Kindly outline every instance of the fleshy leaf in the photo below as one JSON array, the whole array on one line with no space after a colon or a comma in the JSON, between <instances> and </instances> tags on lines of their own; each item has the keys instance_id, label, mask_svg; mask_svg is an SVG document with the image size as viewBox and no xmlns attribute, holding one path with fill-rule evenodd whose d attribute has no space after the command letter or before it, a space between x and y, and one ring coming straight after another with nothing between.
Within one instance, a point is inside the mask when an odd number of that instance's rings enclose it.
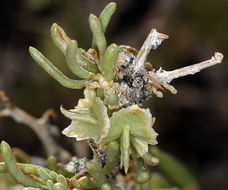
<instances>
[{"instance_id":1,"label":"fleshy leaf","mask_svg":"<svg viewBox=\"0 0 228 190\"><path fill-rule=\"evenodd\" d=\"M136 104L127 108L124 108L117 112L113 113L113 114L110 120L111 126L109 130L108 134L102 141L103 145L107 143L114 140L120 140L120 147L121 153L120 157L121 161L121 166L123 166L126 174L129 166L129 157L131 149L135 150L137 156L142 157L148 153L148 145L150 144L152 145L157 144L157 139L156 141L157 134L152 127L153 123L152 120L152 116L149 109L145 109L139 108Z\"/></svg>"},{"instance_id":2,"label":"fleshy leaf","mask_svg":"<svg viewBox=\"0 0 228 190\"><path fill-rule=\"evenodd\" d=\"M103 32L105 32L109 22L116 9L116 3L114 2L112 2L108 4L103 10L99 16L100 21L102 26Z\"/></svg>"},{"instance_id":3,"label":"fleshy leaf","mask_svg":"<svg viewBox=\"0 0 228 190\"><path fill-rule=\"evenodd\" d=\"M100 98L94 97L95 95L95 91L86 89L84 93L86 98L80 100L78 106L74 107L76 108L71 110L66 110L61 107L61 111L64 115L72 120L71 124L65 129L64 129L62 133L67 136L76 138L78 140L83 140L92 138L96 143L99 143L107 134L110 127L110 121L108 117L107 110L107 109L103 102Z\"/></svg>"},{"instance_id":4,"label":"fleshy leaf","mask_svg":"<svg viewBox=\"0 0 228 190\"><path fill-rule=\"evenodd\" d=\"M32 47L29 47L29 52L32 57L35 61L36 62L51 76L61 84L62 86L73 89L78 89L83 88L88 81L86 80L75 80L71 79L66 76L57 68L40 52L36 49Z\"/></svg>"},{"instance_id":5,"label":"fleshy leaf","mask_svg":"<svg viewBox=\"0 0 228 190\"><path fill-rule=\"evenodd\" d=\"M62 28L55 23L52 26L50 32L51 30L51 36L53 41L57 47L61 50L64 55L66 54L66 51L67 45L70 40L70 39Z\"/></svg>"},{"instance_id":6,"label":"fleshy leaf","mask_svg":"<svg viewBox=\"0 0 228 190\"><path fill-rule=\"evenodd\" d=\"M68 42L66 50L66 61L67 65L72 72L77 76L81 78L87 79L91 78L94 74L88 71L82 67L81 68L80 64L77 59L78 55L80 51L78 47L78 45L76 41L74 40L72 40Z\"/></svg>"},{"instance_id":7,"label":"fleshy leaf","mask_svg":"<svg viewBox=\"0 0 228 190\"><path fill-rule=\"evenodd\" d=\"M112 43L114 44L109 45L105 51L104 56L103 62L101 62L101 64L102 74L103 74L105 79L108 81L112 80L115 74L116 64L116 63L118 56L119 52L119 48L116 44Z\"/></svg>"},{"instance_id":8,"label":"fleshy leaf","mask_svg":"<svg viewBox=\"0 0 228 190\"><path fill-rule=\"evenodd\" d=\"M59 26L55 23L54 23L51 28L51 36L54 43L60 50L64 55L66 55L66 51L68 43L72 40L67 36L67 35L65 31ZM85 69L91 72L96 73L99 71L96 64L91 61L87 56L81 55L83 54L79 51L78 50L76 57L77 55L77 61L80 65L81 66Z\"/></svg>"},{"instance_id":9,"label":"fleshy leaf","mask_svg":"<svg viewBox=\"0 0 228 190\"><path fill-rule=\"evenodd\" d=\"M127 108L124 108L117 112L113 113L113 114L110 120L111 126L108 135L101 141L105 143L115 140L117 140L122 134L123 129L126 125L126 124L130 126L130 136L133 137L139 138L145 141L147 141L147 143L152 145L157 144L157 142L156 138L157 134L152 127L152 116L149 110L150 109L143 109L137 106L138 105L134 105Z\"/></svg>"},{"instance_id":10,"label":"fleshy leaf","mask_svg":"<svg viewBox=\"0 0 228 190\"><path fill-rule=\"evenodd\" d=\"M130 157L129 159L130 153L130 136L129 131L130 133L130 129L129 125L125 124L127 125L123 128L123 132L120 139L120 143L121 157L120 156L121 164L120 162L121 167L124 166L124 170L126 174L127 172L129 167L129 163Z\"/></svg>"},{"instance_id":11,"label":"fleshy leaf","mask_svg":"<svg viewBox=\"0 0 228 190\"><path fill-rule=\"evenodd\" d=\"M104 35L101 23L99 19L95 15L91 14L90 13L89 19L90 27L93 34L93 36L95 44L97 47L99 51L99 54L100 62L102 61L106 47L107 47L107 43Z\"/></svg>"},{"instance_id":12,"label":"fleshy leaf","mask_svg":"<svg viewBox=\"0 0 228 190\"><path fill-rule=\"evenodd\" d=\"M60 109L63 115L68 118L72 120L74 120L84 122L91 124L95 124L94 125L98 124L98 123L97 119L93 117L93 115L88 111L89 113L88 114L80 113L76 113L69 110L69 111L65 109L61 106Z\"/></svg>"},{"instance_id":13,"label":"fleshy leaf","mask_svg":"<svg viewBox=\"0 0 228 190\"><path fill-rule=\"evenodd\" d=\"M88 89L86 88L84 91L84 93L85 99L80 99L78 102L78 104L75 108L75 109L80 108L88 108L92 107L93 103L94 103L94 99L96 95L96 92L94 90Z\"/></svg>"},{"instance_id":14,"label":"fleshy leaf","mask_svg":"<svg viewBox=\"0 0 228 190\"><path fill-rule=\"evenodd\" d=\"M146 153L148 152L148 142L142 139L132 136L131 139L130 138L132 145L133 143L134 148L139 156L141 157Z\"/></svg>"}]
</instances>

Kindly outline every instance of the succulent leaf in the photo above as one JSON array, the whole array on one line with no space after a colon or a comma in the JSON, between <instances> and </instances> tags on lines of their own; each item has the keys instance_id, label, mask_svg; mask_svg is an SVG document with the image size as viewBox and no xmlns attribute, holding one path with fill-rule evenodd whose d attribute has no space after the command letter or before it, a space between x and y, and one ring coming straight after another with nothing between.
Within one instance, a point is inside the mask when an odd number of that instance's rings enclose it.
<instances>
[{"instance_id":1,"label":"succulent leaf","mask_svg":"<svg viewBox=\"0 0 228 190\"><path fill-rule=\"evenodd\" d=\"M110 127L110 121L108 117L107 110L106 106L105 106L103 101L99 98L95 97L94 96L95 91L86 89L84 95L85 93L86 98L79 101L79 105L74 109L68 111L62 108L61 107L61 111L64 115L72 120L70 126L65 129L64 128L63 134L67 136L76 138L78 140L90 139L91 138L97 143L99 143L107 134ZM88 108L89 114L78 113L76 112L84 109L84 108Z\"/></svg>"},{"instance_id":2,"label":"succulent leaf","mask_svg":"<svg viewBox=\"0 0 228 190\"><path fill-rule=\"evenodd\" d=\"M14 157L11 149L9 145L9 144L4 141L2 141L1 144L1 152L3 159L4 160L6 165L9 172L14 178L17 182L25 186L30 187L38 188L42 189L46 189L46 188L32 180L32 179L22 173L22 172L18 167L16 163L16 161Z\"/></svg>"},{"instance_id":3,"label":"succulent leaf","mask_svg":"<svg viewBox=\"0 0 228 190\"><path fill-rule=\"evenodd\" d=\"M80 185L82 188L86 188L86 189L90 187L91 185L91 181L89 177L88 176L85 176L81 177L78 181Z\"/></svg>"},{"instance_id":4,"label":"succulent leaf","mask_svg":"<svg viewBox=\"0 0 228 190\"><path fill-rule=\"evenodd\" d=\"M67 182L65 177L64 176L60 174L60 175L57 176L57 182L64 184L66 186L67 186Z\"/></svg>"},{"instance_id":5,"label":"succulent leaf","mask_svg":"<svg viewBox=\"0 0 228 190\"><path fill-rule=\"evenodd\" d=\"M137 183L142 184L143 184L149 181L151 177L150 173L146 170L144 166L144 162L142 158L136 158L135 157L134 162L136 173L136 178L135 178Z\"/></svg>"},{"instance_id":6,"label":"succulent leaf","mask_svg":"<svg viewBox=\"0 0 228 190\"><path fill-rule=\"evenodd\" d=\"M55 183L53 187L53 190L68 190L66 186L64 184L57 182L59 183Z\"/></svg>"},{"instance_id":7,"label":"succulent leaf","mask_svg":"<svg viewBox=\"0 0 228 190\"><path fill-rule=\"evenodd\" d=\"M105 51L104 56L104 58L101 64L102 73L107 81L109 81L113 79L116 67L116 64L119 53L119 48L116 44L112 43L114 44L109 45Z\"/></svg>"},{"instance_id":8,"label":"succulent leaf","mask_svg":"<svg viewBox=\"0 0 228 190\"><path fill-rule=\"evenodd\" d=\"M147 141L140 138L139 138L132 136L131 138L131 142L134 146L134 148L139 156L141 157L146 153L148 152L148 143Z\"/></svg>"},{"instance_id":9,"label":"succulent leaf","mask_svg":"<svg viewBox=\"0 0 228 190\"><path fill-rule=\"evenodd\" d=\"M130 148L134 149L139 157L143 157L148 151L148 145L150 144L152 145L157 144L157 139L156 141L157 134L152 127L153 123L152 122L152 116L149 109L145 109L139 108L136 104L127 108L122 108L119 112L114 112L110 120L111 127L110 128L107 137L103 138L102 143L105 144L111 141L120 139L120 143L121 157L120 155L121 163L121 167L123 164L126 174L129 166L129 160Z\"/></svg>"},{"instance_id":10,"label":"succulent leaf","mask_svg":"<svg viewBox=\"0 0 228 190\"><path fill-rule=\"evenodd\" d=\"M66 54L67 46L68 44L71 40L67 35L63 29L55 23L54 23L51 28L51 36L54 43L60 50L65 56ZM81 66L85 69L91 72L96 73L99 71L97 65L94 63L87 57L82 54L80 48L76 55L77 57L77 61L80 65Z\"/></svg>"},{"instance_id":11,"label":"succulent leaf","mask_svg":"<svg viewBox=\"0 0 228 190\"><path fill-rule=\"evenodd\" d=\"M86 54L83 54L82 50L80 48L79 51L77 53L76 58L77 56L77 61L80 65L82 67L88 71L94 73L99 73L98 65L97 60L93 60L95 58L91 57L93 58L92 60L86 56ZM90 56L92 56L91 54ZM89 53L88 54L89 56Z\"/></svg>"},{"instance_id":12,"label":"succulent leaf","mask_svg":"<svg viewBox=\"0 0 228 190\"><path fill-rule=\"evenodd\" d=\"M198 189L198 183L194 176L189 170L181 161L177 159L173 156L166 152L161 150L157 147L152 147L154 148L150 148L150 153L159 158L160 162L159 167L162 172L164 172L165 175L168 176L171 181L176 185L181 188L187 187L188 186L193 188L194 189Z\"/></svg>"},{"instance_id":13,"label":"succulent leaf","mask_svg":"<svg viewBox=\"0 0 228 190\"><path fill-rule=\"evenodd\" d=\"M70 40L70 39L65 32L60 26L55 23L54 23L51 28L50 33L51 31L51 36L54 43L62 52L65 56L66 52L67 45Z\"/></svg>"},{"instance_id":14,"label":"succulent leaf","mask_svg":"<svg viewBox=\"0 0 228 190\"><path fill-rule=\"evenodd\" d=\"M130 133L129 135L130 129L130 127L127 123L126 125L123 129L123 131L120 139L120 143L121 157L120 155L121 164L120 162L121 167L124 166L124 170L126 174L127 172L129 167L129 163L130 157L129 159L130 153Z\"/></svg>"},{"instance_id":15,"label":"succulent leaf","mask_svg":"<svg viewBox=\"0 0 228 190\"><path fill-rule=\"evenodd\" d=\"M143 156L142 156L145 163L151 166L157 166L159 163L159 159L151 155L150 152L145 153Z\"/></svg>"},{"instance_id":16,"label":"succulent leaf","mask_svg":"<svg viewBox=\"0 0 228 190\"><path fill-rule=\"evenodd\" d=\"M84 95L85 97L84 99L80 99L78 102L78 105L75 107L76 108L70 111L77 110L78 107L79 110L83 110L83 108L91 108L94 102L94 99L96 95L96 92L94 90L86 88L84 91Z\"/></svg>"},{"instance_id":17,"label":"succulent leaf","mask_svg":"<svg viewBox=\"0 0 228 190\"><path fill-rule=\"evenodd\" d=\"M151 177L149 172L147 171L142 171L137 175L136 180L136 182L140 184L143 184L149 181Z\"/></svg>"},{"instance_id":18,"label":"succulent leaf","mask_svg":"<svg viewBox=\"0 0 228 190\"><path fill-rule=\"evenodd\" d=\"M79 89L85 86L85 84L89 81L85 80L75 80L71 79L66 76L50 62L43 54L36 49L32 47L29 47L29 52L32 57L46 72L56 80L63 86L74 89Z\"/></svg>"},{"instance_id":19,"label":"succulent leaf","mask_svg":"<svg viewBox=\"0 0 228 190\"><path fill-rule=\"evenodd\" d=\"M99 19L95 15L91 14L90 13L89 19L90 27L93 34L93 36L95 44L97 47L99 51L99 54L100 62L102 61L106 47L107 47L107 43L104 35L101 23Z\"/></svg>"},{"instance_id":20,"label":"succulent leaf","mask_svg":"<svg viewBox=\"0 0 228 190\"><path fill-rule=\"evenodd\" d=\"M114 112L110 120L111 126L108 135L102 140L103 144L111 141L116 140L122 135L123 128L127 125L126 124L130 126L130 135L137 138L147 141L147 143L152 145L157 144L157 142L156 138L158 134L156 133L152 127L152 116L149 110L150 109L143 109L137 106L138 105L134 105L127 108L123 108L117 112Z\"/></svg>"},{"instance_id":21,"label":"succulent leaf","mask_svg":"<svg viewBox=\"0 0 228 190\"><path fill-rule=\"evenodd\" d=\"M107 5L105 7L101 13L100 12L99 18L102 26L103 32L105 32L109 22L116 9L116 3L114 2L112 2Z\"/></svg>"},{"instance_id":22,"label":"succulent leaf","mask_svg":"<svg viewBox=\"0 0 228 190\"><path fill-rule=\"evenodd\" d=\"M52 170L56 170L57 166L57 161L55 157L54 156L50 156L47 160L46 164L48 169Z\"/></svg>"},{"instance_id":23,"label":"succulent leaf","mask_svg":"<svg viewBox=\"0 0 228 190\"><path fill-rule=\"evenodd\" d=\"M112 2L107 5L105 7L101 13L100 13L99 18L102 28L104 34L105 32L107 27L110 21L110 20L116 9L116 3L114 2ZM94 40L94 39L93 37L92 46L95 50L96 46Z\"/></svg>"},{"instance_id":24,"label":"succulent leaf","mask_svg":"<svg viewBox=\"0 0 228 190\"><path fill-rule=\"evenodd\" d=\"M86 168L88 172L94 179L96 183L97 188L100 188L102 185L103 184L107 181L107 179L100 164L101 163L97 163L95 162L90 161L86 163Z\"/></svg>"},{"instance_id":25,"label":"succulent leaf","mask_svg":"<svg viewBox=\"0 0 228 190\"><path fill-rule=\"evenodd\" d=\"M116 105L117 103L118 105L119 100L118 95L117 95L113 93L112 93L108 95L108 104L112 106Z\"/></svg>"},{"instance_id":26,"label":"succulent leaf","mask_svg":"<svg viewBox=\"0 0 228 190\"><path fill-rule=\"evenodd\" d=\"M120 147L118 142L114 141L113 141L109 143L107 147L107 150L106 163L103 169L105 174L107 174L111 172L117 164L119 160L120 151Z\"/></svg>"},{"instance_id":27,"label":"succulent leaf","mask_svg":"<svg viewBox=\"0 0 228 190\"><path fill-rule=\"evenodd\" d=\"M52 180L48 180L47 182L47 186L48 190L53 190L53 188L54 184Z\"/></svg>"},{"instance_id":28,"label":"succulent leaf","mask_svg":"<svg viewBox=\"0 0 228 190\"><path fill-rule=\"evenodd\" d=\"M43 170L45 169L39 168L37 171L42 180L46 182L49 180L53 180L51 176L46 172L48 171Z\"/></svg>"},{"instance_id":29,"label":"succulent leaf","mask_svg":"<svg viewBox=\"0 0 228 190\"><path fill-rule=\"evenodd\" d=\"M77 57L77 55L80 50L78 49L78 45L76 41L74 40L72 40L68 42L66 50L66 61L67 65L72 72L77 76L81 78L87 79L92 78L90 77L94 74L86 70L82 67L80 65L78 62Z\"/></svg>"},{"instance_id":30,"label":"succulent leaf","mask_svg":"<svg viewBox=\"0 0 228 190\"><path fill-rule=\"evenodd\" d=\"M77 113L76 111L76 113L71 111L65 110L61 105L60 109L63 115L68 118L72 120L76 120L78 121L85 122L96 125L97 123L98 125L98 122L96 118L95 119L91 113L87 114Z\"/></svg>"}]
</instances>

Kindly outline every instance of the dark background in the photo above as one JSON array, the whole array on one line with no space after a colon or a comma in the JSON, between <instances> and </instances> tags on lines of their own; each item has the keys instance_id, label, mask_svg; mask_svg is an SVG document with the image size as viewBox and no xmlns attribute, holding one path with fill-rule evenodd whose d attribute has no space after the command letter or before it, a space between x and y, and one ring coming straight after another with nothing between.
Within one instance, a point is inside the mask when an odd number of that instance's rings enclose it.
<instances>
[{"instance_id":1,"label":"dark background","mask_svg":"<svg viewBox=\"0 0 228 190\"><path fill-rule=\"evenodd\" d=\"M107 30L106 35L109 44L113 42L131 46L139 49L152 27L170 36L156 51L152 51L148 59L157 70L160 66L166 70L170 70L196 63L208 59L217 51L222 52L225 56L223 63L194 75L174 80L172 84L179 91L175 96L166 91L163 100L153 97L143 106L151 108L152 113L156 118L155 130L159 133L158 141L161 148L171 153L184 162L191 170L200 182L203 190L223 190L228 189L228 91L228 77L226 55L228 55L228 1L224 0L140 0L119 0L117 10ZM66 74L72 77L71 73L67 69L62 55L51 41L49 30L54 21L64 28L70 37L77 40L80 46L86 49L90 47L92 35L89 28L88 17L90 13L98 14L109 1L101 0L33 0L9 1L1 1L0 12L0 89L6 91L14 104L39 118L46 109L52 108L56 111L59 117L54 123L62 130L71 122L59 113L59 105L63 104L66 108L72 108L82 96L82 90L70 90L61 86L37 65L28 54L28 46L32 45L40 50L59 68ZM43 150L40 141L28 127L17 124L11 118L0 118L0 140L6 140L10 145L19 147L32 155L43 155ZM71 151L70 141L61 136L61 144Z\"/></svg>"}]
</instances>

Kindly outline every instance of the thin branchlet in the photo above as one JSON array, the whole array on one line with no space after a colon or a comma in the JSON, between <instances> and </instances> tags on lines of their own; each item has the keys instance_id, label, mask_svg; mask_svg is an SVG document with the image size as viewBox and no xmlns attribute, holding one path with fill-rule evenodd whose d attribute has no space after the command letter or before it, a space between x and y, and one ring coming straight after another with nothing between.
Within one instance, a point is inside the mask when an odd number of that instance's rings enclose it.
<instances>
[{"instance_id":1,"label":"thin branchlet","mask_svg":"<svg viewBox=\"0 0 228 190\"><path fill-rule=\"evenodd\" d=\"M188 75L192 75L204 69L215 65L221 63L223 58L223 54L216 52L213 57L209 60L196 64L182 68L171 71L167 71L160 69L156 71L155 69L148 67L148 62L146 62L147 55L148 55L151 49L156 49L160 45L163 40L168 38L168 36L164 34L158 33L154 28L149 34L139 51L137 55L129 52L128 47L122 47L117 61L117 73L114 80L119 83L118 91L119 101L119 107L125 107L136 104L140 105L146 100L148 100L154 93L157 97L162 98L163 96L163 92L165 92L165 89L169 91L173 94L177 94L177 90L173 86L169 84L173 79L181 77ZM146 69L149 68L149 70Z\"/></svg>"},{"instance_id":2,"label":"thin branchlet","mask_svg":"<svg viewBox=\"0 0 228 190\"><path fill-rule=\"evenodd\" d=\"M164 34L158 33L156 29L152 29L148 36L147 37L139 51L137 56L136 59L135 72L139 71L139 69L144 68L144 63L146 62L147 56L150 52L151 49L155 50L162 42L163 40L168 39L168 36Z\"/></svg>"},{"instance_id":3,"label":"thin branchlet","mask_svg":"<svg viewBox=\"0 0 228 190\"><path fill-rule=\"evenodd\" d=\"M169 83L174 79L182 77L188 75L192 75L196 73L201 71L203 69L216 65L221 63L223 59L223 54L218 52L215 52L214 56L210 59L196 64L185 67L171 71L167 71L160 69L158 71L154 72L149 72L150 75L155 78L158 82L163 83Z\"/></svg>"}]
</instances>

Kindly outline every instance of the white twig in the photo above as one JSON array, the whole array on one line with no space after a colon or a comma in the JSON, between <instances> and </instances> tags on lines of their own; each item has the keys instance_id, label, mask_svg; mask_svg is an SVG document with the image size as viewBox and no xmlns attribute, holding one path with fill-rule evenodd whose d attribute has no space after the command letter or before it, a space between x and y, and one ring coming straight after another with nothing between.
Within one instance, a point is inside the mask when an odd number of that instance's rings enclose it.
<instances>
[{"instance_id":1,"label":"white twig","mask_svg":"<svg viewBox=\"0 0 228 190\"><path fill-rule=\"evenodd\" d=\"M168 39L168 36L164 34L159 33L155 30L157 29L152 29L148 36L144 42L139 52L138 53L136 60L135 72L139 71L139 69L144 68L144 63L146 60L149 53L151 49L156 49L161 43L164 39Z\"/></svg>"},{"instance_id":2,"label":"white twig","mask_svg":"<svg viewBox=\"0 0 228 190\"><path fill-rule=\"evenodd\" d=\"M41 118L36 118L23 110L22 109L12 105L9 100L6 102L6 97L5 93L1 92L0 95L3 100L5 103L5 108L3 108L0 112L0 117L10 117L16 121L16 122L21 123L30 127L36 134L40 139L47 151L49 157L50 156L52 155L57 157L60 161L65 162L69 161L71 157L71 155L56 142L54 138L50 135L50 131L57 130L58 130L56 126L52 125L48 122L48 116L53 115L53 111L48 110ZM6 106L10 104L10 106Z\"/></svg>"},{"instance_id":3,"label":"white twig","mask_svg":"<svg viewBox=\"0 0 228 190\"><path fill-rule=\"evenodd\" d=\"M196 64L185 67L171 71L167 71L160 69L158 71L154 72L150 72L148 73L158 81L156 82L165 83L170 83L173 79L181 77L188 75L192 75L196 73L201 71L203 69L213 66L222 62L223 58L223 54L218 52L216 52L213 57L209 60Z\"/></svg>"}]
</instances>

